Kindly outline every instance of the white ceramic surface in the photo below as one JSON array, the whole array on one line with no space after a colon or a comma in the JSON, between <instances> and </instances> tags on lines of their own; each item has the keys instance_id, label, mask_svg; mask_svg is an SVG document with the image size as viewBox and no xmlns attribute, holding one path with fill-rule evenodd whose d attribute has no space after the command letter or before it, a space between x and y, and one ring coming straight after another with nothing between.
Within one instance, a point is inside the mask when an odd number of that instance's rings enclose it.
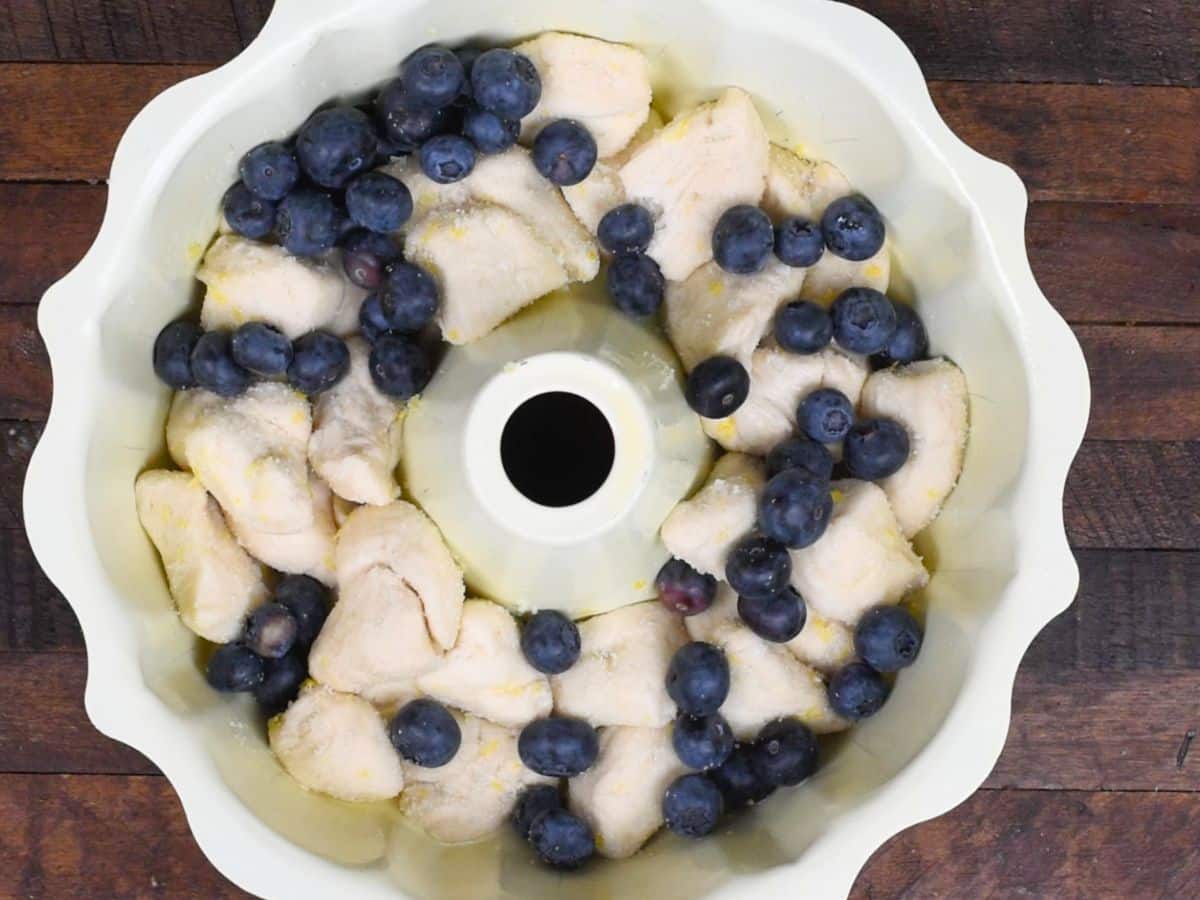
<instances>
[{"instance_id":1,"label":"white ceramic surface","mask_svg":"<svg viewBox=\"0 0 1200 900\"><path fill-rule=\"evenodd\" d=\"M1090 395L1079 345L1034 283L1023 245L1024 189L1014 173L964 146L938 118L916 64L895 34L862 12L821 0L616 0L605 2L442 0L280 0L258 40L231 64L165 92L139 115L117 149L104 225L86 260L44 297L38 321L51 355L55 389L52 413L26 478L25 515L35 555L78 614L88 646L87 711L98 729L141 750L171 778L200 846L222 872L249 891L271 897L487 897L492 896L843 897L868 856L893 833L960 803L985 778L1003 745L1016 666L1035 634L1071 602L1078 580L1061 521L1065 474L1083 433ZM465 848L441 848L399 825L388 807L355 808L299 791L272 761L250 706L213 696L193 660L195 643L172 612L157 558L136 520L131 483L139 470L160 459L167 394L153 379L148 353L156 331L192 301L195 261L216 225L217 202L245 147L293 129L313 107L334 95L354 95L390 75L401 55L421 43L474 36L507 41L551 27L640 44L655 61L657 101L669 112L708 87L738 83L759 97L777 138L801 139L810 154L829 157L884 210L898 249L903 282L915 296L935 345L964 367L972 393L972 437L962 481L942 517L918 542L933 567L925 650L882 713L848 735L809 784L770 802L708 841L689 843L664 835L628 863L598 865L569 882L535 868L508 836Z\"/></svg>"}]
</instances>

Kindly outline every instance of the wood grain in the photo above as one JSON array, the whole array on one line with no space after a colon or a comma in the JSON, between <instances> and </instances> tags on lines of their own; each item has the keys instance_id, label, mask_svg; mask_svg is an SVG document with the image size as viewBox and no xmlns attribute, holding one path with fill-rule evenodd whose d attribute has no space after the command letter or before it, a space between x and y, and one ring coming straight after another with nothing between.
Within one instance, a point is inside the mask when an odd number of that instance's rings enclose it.
<instances>
[{"instance_id":1,"label":"wood grain","mask_svg":"<svg viewBox=\"0 0 1200 900\"><path fill-rule=\"evenodd\" d=\"M36 304L47 289L70 270L83 256L97 235L104 212L107 190L104 185L0 183L0 234L7 236L0 244L0 304Z\"/></svg>"},{"instance_id":2,"label":"wood grain","mask_svg":"<svg viewBox=\"0 0 1200 900\"><path fill-rule=\"evenodd\" d=\"M52 383L46 351L36 327L36 309L32 307L0 306L0 419L23 419L44 420L48 413Z\"/></svg>"}]
</instances>

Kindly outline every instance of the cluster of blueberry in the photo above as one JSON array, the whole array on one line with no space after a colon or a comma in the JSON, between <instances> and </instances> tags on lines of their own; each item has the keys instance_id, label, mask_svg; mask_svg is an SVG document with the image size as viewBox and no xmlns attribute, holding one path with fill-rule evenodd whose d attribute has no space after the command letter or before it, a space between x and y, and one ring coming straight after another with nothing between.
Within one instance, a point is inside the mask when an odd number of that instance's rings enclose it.
<instances>
[{"instance_id":1,"label":"cluster of blueberry","mask_svg":"<svg viewBox=\"0 0 1200 900\"><path fill-rule=\"evenodd\" d=\"M650 212L639 204L627 203L613 208L602 217L597 227L597 236L600 244L612 257L606 276L607 289L616 307L629 316L644 317L654 315L660 309L665 293L665 280L657 263L646 252L654 233L654 221Z\"/></svg>"},{"instance_id":2,"label":"cluster of blueberry","mask_svg":"<svg viewBox=\"0 0 1200 900\"><path fill-rule=\"evenodd\" d=\"M210 658L206 671L207 682L216 690L224 692L251 692L268 717L282 712L297 695L301 685L307 677L307 655L327 616L330 604L328 590L316 580L304 575L287 575L280 580L269 602L258 607L249 616L239 639L219 646Z\"/></svg>"}]
</instances>

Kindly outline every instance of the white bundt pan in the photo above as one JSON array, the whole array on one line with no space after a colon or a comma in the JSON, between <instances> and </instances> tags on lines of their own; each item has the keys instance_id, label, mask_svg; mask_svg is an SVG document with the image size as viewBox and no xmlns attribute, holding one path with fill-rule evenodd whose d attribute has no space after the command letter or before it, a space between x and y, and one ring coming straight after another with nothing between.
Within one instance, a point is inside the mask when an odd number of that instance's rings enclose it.
<instances>
[{"instance_id":1,"label":"white bundt pan","mask_svg":"<svg viewBox=\"0 0 1200 900\"><path fill-rule=\"evenodd\" d=\"M982 782L1003 748L1017 664L1039 629L1070 604L1079 580L1060 514L1065 476L1085 430L1090 390L1080 347L1034 282L1023 244L1026 192L1014 172L966 147L939 118L913 57L891 30L856 9L820 0L612 0L605 2L442 0L279 0L260 37L229 65L169 89L138 115L121 142L113 164L108 208L100 234L84 262L45 295L38 322L51 356L55 391L49 422L29 468L24 502L29 536L41 566L74 606L86 638L90 665L85 704L95 726L153 759L177 789L198 844L222 873L247 890L270 897L700 897L843 897L867 858L896 832L954 807ZM963 478L942 517L918 542L932 569L925 650L881 714L850 733L807 786L777 796L712 839L692 843L664 834L629 862L598 864L568 879L540 870L509 834L470 847L440 847L396 820L390 805L356 807L300 791L274 764L253 709L210 692L196 663L196 643L174 616L158 560L136 519L132 487L136 473L163 458L162 428L168 397L150 369L150 347L159 328L194 300L194 265L216 226L218 201L246 147L293 130L314 107L335 95L356 95L390 76L402 55L421 44L476 36L506 42L547 29L565 29L640 45L655 61L657 97L670 112L703 90L734 83L757 95L778 139L802 139L806 152L831 159L885 212L898 252L901 289L915 296L936 348L961 364L971 387L972 436Z\"/></svg>"}]
</instances>

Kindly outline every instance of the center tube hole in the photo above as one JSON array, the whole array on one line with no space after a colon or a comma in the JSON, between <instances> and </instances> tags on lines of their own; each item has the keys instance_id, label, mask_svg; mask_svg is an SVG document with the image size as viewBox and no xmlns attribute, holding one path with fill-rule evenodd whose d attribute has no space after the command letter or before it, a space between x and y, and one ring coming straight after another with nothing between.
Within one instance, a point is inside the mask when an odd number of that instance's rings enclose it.
<instances>
[{"instance_id":1,"label":"center tube hole","mask_svg":"<svg viewBox=\"0 0 1200 900\"><path fill-rule=\"evenodd\" d=\"M596 406L581 396L565 392L548 392L529 399L513 412L502 432L500 449L503 468L514 487L528 499L543 506L560 508L575 505L593 495L604 483L612 469L615 453L614 436L606 418Z\"/></svg>"}]
</instances>

